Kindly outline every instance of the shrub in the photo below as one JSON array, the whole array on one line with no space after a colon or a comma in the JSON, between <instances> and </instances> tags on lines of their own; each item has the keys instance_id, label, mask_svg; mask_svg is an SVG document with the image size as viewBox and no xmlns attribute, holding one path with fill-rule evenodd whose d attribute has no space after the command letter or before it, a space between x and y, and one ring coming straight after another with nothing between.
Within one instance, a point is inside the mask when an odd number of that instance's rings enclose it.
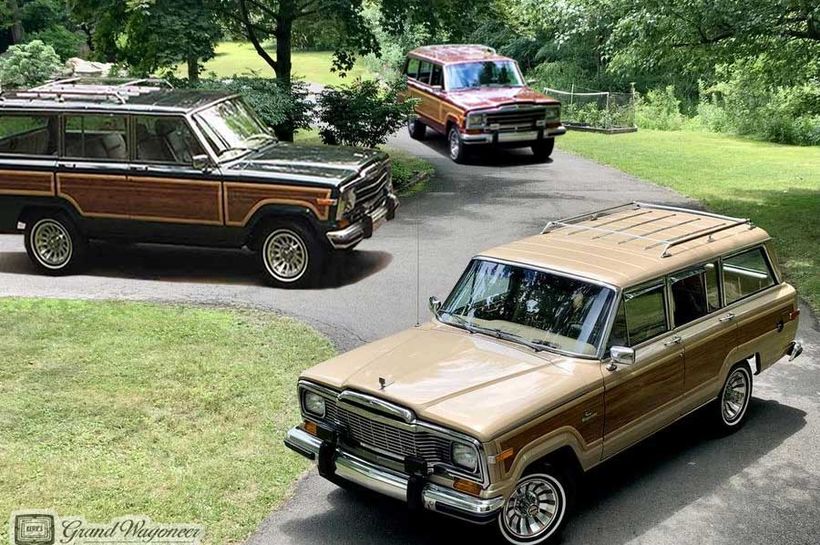
<instances>
[{"instance_id":1,"label":"shrub","mask_svg":"<svg viewBox=\"0 0 820 545\"><path fill-rule=\"evenodd\" d=\"M359 79L347 86L327 87L318 98L318 113L321 124L320 135L325 144L375 147L386 142L388 137L404 124L413 111L414 101L409 100L401 101L399 95L404 86L402 81L398 80L386 86L377 81Z\"/></svg>"},{"instance_id":2,"label":"shrub","mask_svg":"<svg viewBox=\"0 0 820 545\"><path fill-rule=\"evenodd\" d=\"M637 96L635 107L635 120L638 127L647 129L668 130L681 130L684 119L680 111L680 102L675 95L675 88L672 84L663 89L653 90L648 91L645 97Z\"/></svg>"},{"instance_id":3,"label":"shrub","mask_svg":"<svg viewBox=\"0 0 820 545\"><path fill-rule=\"evenodd\" d=\"M28 87L42 83L54 76L62 66L60 59L53 48L39 40L34 40L28 43L13 45L0 59L0 84L13 87Z\"/></svg>"},{"instance_id":4,"label":"shrub","mask_svg":"<svg viewBox=\"0 0 820 545\"><path fill-rule=\"evenodd\" d=\"M307 83L297 80L292 81L290 90L283 89L276 79L248 76L235 76L229 79L203 79L195 82L185 79L169 78L176 87L204 89L222 89L242 95L251 107L257 112L264 123L273 128L278 138L282 140L291 141L296 130L310 128L312 106L308 98L309 93Z\"/></svg>"},{"instance_id":5,"label":"shrub","mask_svg":"<svg viewBox=\"0 0 820 545\"><path fill-rule=\"evenodd\" d=\"M28 41L39 40L48 45L52 46L59 57L64 62L70 58L78 56L85 42L84 38L80 34L70 31L66 27L57 25L40 31L31 33L27 35Z\"/></svg>"}]
</instances>

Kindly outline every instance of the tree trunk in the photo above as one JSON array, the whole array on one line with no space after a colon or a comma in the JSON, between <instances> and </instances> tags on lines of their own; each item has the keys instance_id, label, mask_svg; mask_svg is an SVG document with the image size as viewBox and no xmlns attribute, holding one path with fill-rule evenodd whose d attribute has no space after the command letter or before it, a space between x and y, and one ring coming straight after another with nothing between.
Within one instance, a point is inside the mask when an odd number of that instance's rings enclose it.
<instances>
[{"instance_id":1,"label":"tree trunk","mask_svg":"<svg viewBox=\"0 0 820 545\"><path fill-rule=\"evenodd\" d=\"M190 82L195 82L199 80L200 69L199 60L196 56L189 56L187 63L187 68L188 78Z\"/></svg>"},{"instance_id":2,"label":"tree trunk","mask_svg":"<svg viewBox=\"0 0 820 545\"><path fill-rule=\"evenodd\" d=\"M10 27L11 38L12 44L18 44L23 42L24 38L24 29L20 17L20 12L19 5L17 0L7 0L7 4L15 22Z\"/></svg>"},{"instance_id":3,"label":"tree trunk","mask_svg":"<svg viewBox=\"0 0 820 545\"><path fill-rule=\"evenodd\" d=\"M279 85L288 95L291 91L292 53L292 42L293 24L296 13L296 7L293 0L281 0L279 12L276 21L276 31L274 35L276 40L276 65L274 69ZM285 141L294 141L294 128L290 122L286 122L278 127L277 134L278 138Z\"/></svg>"}]
</instances>

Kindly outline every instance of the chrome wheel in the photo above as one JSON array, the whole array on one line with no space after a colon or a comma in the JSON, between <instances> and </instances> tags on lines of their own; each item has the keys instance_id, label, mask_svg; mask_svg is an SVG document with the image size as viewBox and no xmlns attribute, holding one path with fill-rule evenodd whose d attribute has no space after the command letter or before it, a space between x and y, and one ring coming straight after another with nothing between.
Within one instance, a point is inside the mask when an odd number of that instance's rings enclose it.
<instances>
[{"instance_id":1,"label":"chrome wheel","mask_svg":"<svg viewBox=\"0 0 820 545\"><path fill-rule=\"evenodd\" d=\"M726 382L721 398L721 411L724 422L728 425L733 425L740 421L745 413L749 401L750 395L751 378L748 369L740 366L731 373Z\"/></svg>"},{"instance_id":2,"label":"chrome wheel","mask_svg":"<svg viewBox=\"0 0 820 545\"><path fill-rule=\"evenodd\" d=\"M73 246L71 237L66 228L60 223L51 219L42 219L34 226L31 233L31 245L34 255L41 265L49 269L56 270L63 268L70 262L73 254Z\"/></svg>"},{"instance_id":3,"label":"chrome wheel","mask_svg":"<svg viewBox=\"0 0 820 545\"><path fill-rule=\"evenodd\" d=\"M526 543L530 544L539 543L549 538L560 524L565 512L566 504L565 492L559 481L550 475L542 474L535 474L523 478L517 485L511 496L506 501L499 519L501 530L505 538L512 543Z\"/></svg>"},{"instance_id":4,"label":"chrome wheel","mask_svg":"<svg viewBox=\"0 0 820 545\"><path fill-rule=\"evenodd\" d=\"M450 155L451 159L456 160L460 157L461 147L462 144L460 138L458 131L455 129L451 129L449 136L449 145Z\"/></svg>"},{"instance_id":5,"label":"chrome wheel","mask_svg":"<svg viewBox=\"0 0 820 545\"><path fill-rule=\"evenodd\" d=\"M309 260L309 256L306 244L296 233L287 229L280 229L271 233L267 238L263 247L263 253L266 268L273 277L282 282L294 282L300 279L307 271Z\"/></svg>"}]
</instances>

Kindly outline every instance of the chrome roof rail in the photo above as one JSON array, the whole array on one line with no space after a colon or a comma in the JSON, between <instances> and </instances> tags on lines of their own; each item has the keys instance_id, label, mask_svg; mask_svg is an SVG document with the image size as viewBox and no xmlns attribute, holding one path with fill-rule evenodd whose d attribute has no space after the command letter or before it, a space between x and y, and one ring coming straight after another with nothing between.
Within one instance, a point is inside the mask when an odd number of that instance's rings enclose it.
<instances>
[{"instance_id":1,"label":"chrome roof rail","mask_svg":"<svg viewBox=\"0 0 820 545\"><path fill-rule=\"evenodd\" d=\"M705 237L711 242L714 234L745 225L753 230L754 226L750 219L734 217L679 207L647 203L635 201L631 203L611 207L557 221L550 221L542 231L543 235L561 228L574 228L566 236L589 231L600 233L592 240L618 234L627 238L617 243L622 244L634 240L643 240L653 243L643 248L647 250L663 245L662 258L669 257L671 248ZM659 232L695 223L704 218L719 219L720 223L668 239L653 237ZM678 212L698 216L691 218L639 234L630 232L634 228L658 221L674 217ZM617 229L604 227L624 220L644 215L654 210L670 212L669 214L639 221ZM634 210L633 214L616 218L609 221L598 222L598 220L629 209ZM593 226L585 222L597 222Z\"/></svg>"}]
</instances>

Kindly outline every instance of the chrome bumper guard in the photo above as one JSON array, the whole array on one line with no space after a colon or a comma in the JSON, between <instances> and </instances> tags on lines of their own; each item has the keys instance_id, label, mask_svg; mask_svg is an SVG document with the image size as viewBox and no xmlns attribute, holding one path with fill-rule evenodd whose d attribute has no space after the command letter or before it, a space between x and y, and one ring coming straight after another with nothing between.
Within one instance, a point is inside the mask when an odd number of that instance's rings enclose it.
<instances>
[{"instance_id":1,"label":"chrome bumper guard","mask_svg":"<svg viewBox=\"0 0 820 545\"><path fill-rule=\"evenodd\" d=\"M534 142L546 138L551 138L563 135L567 132L566 126L560 125L557 127L530 130L526 131L504 132L492 131L479 134L462 134L462 140L464 144L489 144L523 142Z\"/></svg>"},{"instance_id":2,"label":"chrome bumper guard","mask_svg":"<svg viewBox=\"0 0 820 545\"><path fill-rule=\"evenodd\" d=\"M472 496L429 482L425 482L419 486L412 486L410 476L379 466L350 454L336 447L328 450L328 444L297 427L288 431L285 441L285 445L296 452L312 460L318 460L323 449L330 452L332 457L333 475L324 475L328 479L340 478L381 494L412 504L418 503L417 499L408 497L414 489L420 492L420 504L426 509L475 523L482 524L492 522L504 503L504 497L485 499ZM321 474L323 463L319 461Z\"/></svg>"},{"instance_id":3,"label":"chrome bumper guard","mask_svg":"<svg viewBox=\"0 0 820 545\"><path fill-rule=\"evenodd\" d=\"M379 228L385 221L390 221L395 218L395 213L399 206L399 202L396 196L391 194L383 205L355 223L341 230L331 231L326 233L327 238L331 245L335 249L347 249L364 239L372 237L373 232Z\"/></svg>"}]
</instances>

